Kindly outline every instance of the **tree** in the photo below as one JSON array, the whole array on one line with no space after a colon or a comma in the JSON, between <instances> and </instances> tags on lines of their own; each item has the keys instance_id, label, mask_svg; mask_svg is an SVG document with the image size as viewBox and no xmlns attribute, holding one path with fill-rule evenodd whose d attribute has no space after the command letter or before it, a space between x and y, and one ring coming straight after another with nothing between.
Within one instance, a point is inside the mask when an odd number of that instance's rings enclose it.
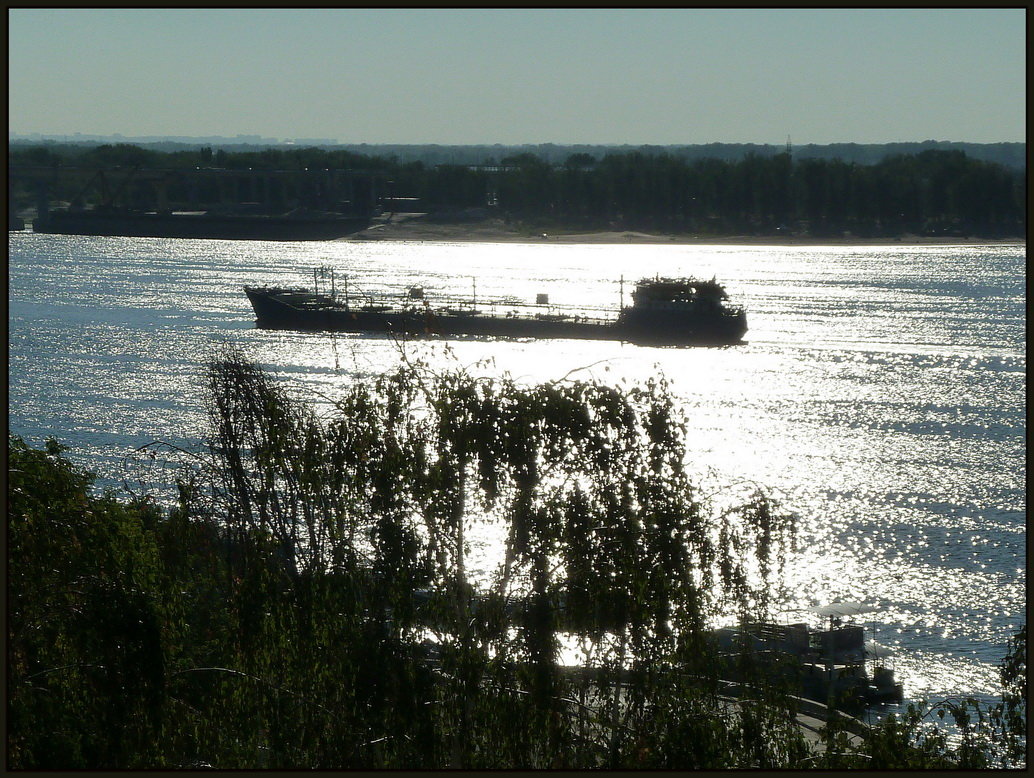
<instances>
[{"instance_id":1,"label":"tree","mask_svg":"<svg viewBox=\"0 0 1034 778\"><path fill-rule=\"evenodd\" d=\"M720 512L687 479L684 446L689 429L662 380L625 388L568 380L535 386L453 370L438 374L414 364L348 388L329 417L321 416L234 349L209 364L211 435L205 450L185 453L177 504L166 512L141 496L125 501L91 492L92 476L69 464L56 441L36 451L15 436L9 440L9 766L15 769L238 768L559 768L1012 767L1024 762L1026 629L1015 636L1003 665L1004 704L989 711L965 700L912 709L872 730L858 749L847 744L834 720L828 728L826 754L810 753L795 722L795 701L765 674L745 678L748 692L733 709L719 682L720 659L706 624L718 611L761 619L793 534L793 522L761 494ZM488 524L504 538L501 556L475 575L471 546ZM934 724L945 715L960 723L962 742L952 747ZM578 663L561 666L557 655L564 640L578 647Z\"/></svg>"}]
</instances>

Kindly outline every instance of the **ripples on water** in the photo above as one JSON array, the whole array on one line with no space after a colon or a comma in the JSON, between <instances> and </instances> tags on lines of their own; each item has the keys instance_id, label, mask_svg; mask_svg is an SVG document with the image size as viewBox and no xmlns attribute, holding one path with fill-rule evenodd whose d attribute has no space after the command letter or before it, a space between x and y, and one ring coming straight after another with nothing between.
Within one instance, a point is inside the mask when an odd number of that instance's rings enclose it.
<instances>
[{"instance_id":1,"label":"ripples on water","mask_svg":"<svg viewBox=\"0 0 1034 778\"><path fill-rule=\"evenodd\" d=\"M241 286L248 284L310 285L314 267L330 264L355 295L422 285L429 296L477 292L479 302L506 295L528 300L545 291L553 303L617 306L619 277L632 280L643 274L716 276L749 311L748 345L723 349L653 349L605 342L465 340L409 343L406 353L444 365L481 363L531 382L573 376L632 382L663 371L682 400L691 425L690 447L702 486L713 491L745 478L763 486L801 516L803 545L789 578L795 606L852 598L878 602L878 639L898 649L897 668L909 699L994 695L1007 637L1025 621L1025 246L764 247L513 244L324 243L300 244L52 236L20 233L10 235L9 334L10 428L34 442L54 434L107 483L122 483L124 457L155 439L195 448L204 430L202 363L223 342L238 343L302 395L333 398L347 382L392 369L400 362L399 348L385 337L258 331ZM494 550L491 537L482 542L487 560Z\"/></svg>"}]
</instances>

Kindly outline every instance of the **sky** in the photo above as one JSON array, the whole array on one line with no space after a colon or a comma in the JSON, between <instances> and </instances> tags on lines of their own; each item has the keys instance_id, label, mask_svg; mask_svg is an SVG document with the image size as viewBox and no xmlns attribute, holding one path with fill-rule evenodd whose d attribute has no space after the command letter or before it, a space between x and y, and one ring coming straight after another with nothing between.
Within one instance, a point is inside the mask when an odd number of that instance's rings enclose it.
<instances>
[{"instance_id":1,"label":"sky","mask_svg":"<svg viewBox=\"0 0 1034 778\"><path fill-rule=\"evenodd\" d=\"M426 144L645 144L758 143L879 143L932 140L983 143L1026 140L1026 9L380 9L9 9L9 132L141 136L259 136L279 139L326 138L343 143Z\"/></svg>"}]
</instances>

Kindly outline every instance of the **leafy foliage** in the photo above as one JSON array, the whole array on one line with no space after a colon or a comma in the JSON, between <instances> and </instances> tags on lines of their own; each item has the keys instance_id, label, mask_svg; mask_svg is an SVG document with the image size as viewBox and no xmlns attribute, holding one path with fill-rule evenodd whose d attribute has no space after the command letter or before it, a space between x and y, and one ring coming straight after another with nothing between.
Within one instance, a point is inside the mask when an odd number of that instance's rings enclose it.
<instances>
[{"instance_id":1,"label":"leafy foliage","mask_svg":"<svg viewBox=\"0 0 1034 778\"><path fill-rule=\"evenodd\" d=\"M163 512L142 498L127 502L90 494L91 477L70 465L54 441L40 451L10 438L9 767L114 769L211 765L222 768L692 768L842 766L860 758L839 745L817 761L793 721L794 701L772 684L745 678L739 700L730 699L706 625L719 612L759 618L793 537L792 522L761 494L738 508L717 512L691 486L685 470L685 423L662 380L622 390L593 383L563 382L527 387L507 378L476 378L462 370L436 376L417 364L352 387L324 419L233 349L209 364L211 437L205 454L181 477L179 506ZM889 766L942 764L957 756L944 742L917 738L919 718L907 718L871 735L867 757ZM505 539L503 557L487 572L472 550L477 534L495 527ZM1000 751L981 720L962 763L983 765ZM1025 711L1013 706L1011 724L1025 723ZM1017 683L1015 651L1009 677Z\"/></svg>"},{"instance_id":2,"label":"leafy foliage","mask_svg":"<svg viewBox=\"0 0 1034 778\"><path fill-rule=\"evenodd\" d=\"M61 457L62 447L50 440L42 452L31 449L14 437L9 445L9 586L10 757L14 763L49 768L64 766L116 767L130 756L147 761L160 727L161 711L165 703L166 657L159 637L171 618L159 597L161 576L154 539L141 520L149 507L122 505L110 495L91 499L86 491L91 479Z\"/></svg>"}]
</instances>

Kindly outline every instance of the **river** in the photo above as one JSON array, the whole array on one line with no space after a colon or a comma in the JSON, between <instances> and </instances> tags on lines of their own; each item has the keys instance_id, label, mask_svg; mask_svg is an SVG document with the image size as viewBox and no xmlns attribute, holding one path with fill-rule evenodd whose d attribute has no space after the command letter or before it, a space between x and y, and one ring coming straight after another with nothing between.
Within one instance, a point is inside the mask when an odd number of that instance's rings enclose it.
<instances>
[{"instance_id":1,"label":"river","mask_svg":"<svg viewBox=\"0 0 1034 778\"><path fill-rule=\"evenodd\" d=\"M617 383L664 373L689 417L692 465L702 484L719 491L747 480L758 484L800 516L802 549L791 570L791 604L808 605L848 599L872 602L879 641L896 650L896 669L909 701L963 694L992 699L1007 638L1025 622L1025 347L1025 244L934 246L754 246L368 242L282 243L60 236L22 232L9 234L9 426L34 444L52 435L71 447L71 457L113 486L145 476L133 452L156 439L194 449L205 432L203 363L223 343L237 343L293 390L323 402L350 382L394 368L402 357L398 344L382 336L256 330L243 284L310 285L315 267L330 266L353 293L373 296L419 284L428 296L476 292L479 302L506 295L532 300L541 292L558 304L619 305L619 280L657 274L717 277L748 311L747 344L728 348L655 349L611 342L472 340L408 342L405 354L441 365L475 365L532 382L574 376Z\"/></svg>"}]
</instances>

